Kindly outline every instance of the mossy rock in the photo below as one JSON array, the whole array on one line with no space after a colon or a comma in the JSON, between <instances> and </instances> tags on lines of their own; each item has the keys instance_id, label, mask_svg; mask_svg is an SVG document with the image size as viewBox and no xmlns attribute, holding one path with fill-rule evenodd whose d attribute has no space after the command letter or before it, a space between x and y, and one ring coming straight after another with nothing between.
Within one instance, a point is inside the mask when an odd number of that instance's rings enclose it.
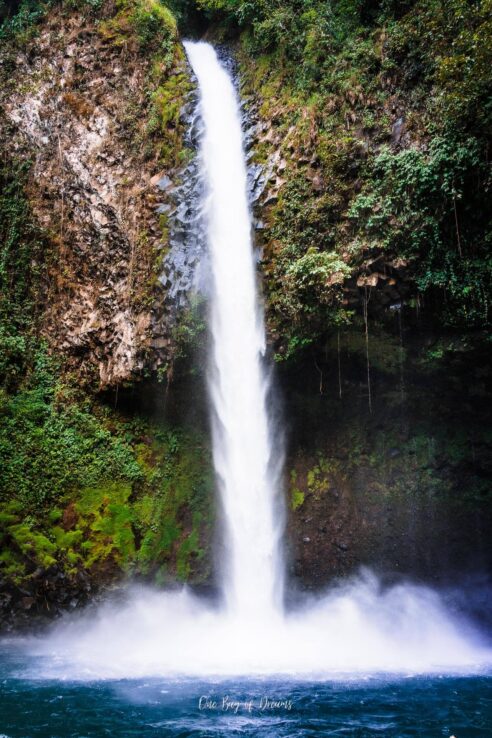
<instances>
[{"instance_id":1,"label":"mossy rock","mask_svg":"<svg viewBox=\"0 0 492 738\"><path fill-rule=\"evenodd\" d=\"M118 11L114 17L104 20L98 25L98 31L103 38L117 46L126 46L133 38L137 43L140 51L167 51L177 38L177 24L172 12L162 3L157 0L118 0L116 6Z\"/></svg>"}]
</instances>

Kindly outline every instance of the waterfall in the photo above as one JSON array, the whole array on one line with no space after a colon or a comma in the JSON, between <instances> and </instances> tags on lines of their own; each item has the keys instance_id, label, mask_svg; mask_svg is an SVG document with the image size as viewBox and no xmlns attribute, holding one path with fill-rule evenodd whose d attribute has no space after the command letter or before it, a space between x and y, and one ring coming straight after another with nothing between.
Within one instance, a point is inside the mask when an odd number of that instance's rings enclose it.
<instances>
[{"instance_id":1,"label":"waterfall","mask_svg":"<svg viewBox=\"0 0 492 738\"><path fill-rule=\"evenodd\" d=\"M383 588L375 576L367 572L315 598L306 598L300 607L285 613L282 606L283 570L279 542L284 524L278 482L282 459L267 413L269 387L264 368L265 338L262 313L257 292L239 104L231 78L208 43L186 43L186 50L199 84L201 114L204 127L199 161L204 177L204 203L211 268L209 392L212 418L213 453L224 522L221 562L224 602L220 607L192 595L185 587L182 591L159 592L149 588L129 589L125 599L105 602L99 609L55 626L49 635L20 642L34 656L33 671L37 678L92 679L178 675L286 674L309 679L346 678L348 674L391 672L469 673L492 663L492 654L477 631L463 618L449 612L442 599L430 589L409 584Z\"/></svg>"},{"instance_id":2,"label":"waterfall","mask_svg":"<svg viewBox=\"0 0 492 738\"><path fill-rule=\"evenodd\" d=\"M211 350L208 382L212 416L213 455L224 520L224 548L222 554L222 571L225 600L229 611L240 616L262 616L279 609L282 595L279 543L282 515L279 509L277 467L267 413L268 382L263 367L265 348L265 331L257 291L251 220L248 203L247 174L242 136L240 107L231 77L220 63L215 51L209 44L186 42L185 49L199 85L200 109L204 130L200 150L200 157L205 186L205 208L212 281L210 313Z\"/></svg>"}]
</instances>

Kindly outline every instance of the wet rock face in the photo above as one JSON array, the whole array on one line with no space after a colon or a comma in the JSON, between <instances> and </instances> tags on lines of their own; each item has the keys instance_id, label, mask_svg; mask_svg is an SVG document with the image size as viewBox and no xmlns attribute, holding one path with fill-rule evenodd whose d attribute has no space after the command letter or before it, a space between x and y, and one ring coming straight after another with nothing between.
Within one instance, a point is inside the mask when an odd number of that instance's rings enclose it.
<instances>
[{"instance_id":1,"label":"wet rock face","mask_svg":"<svg viewBox=\"0 0 492 738\"><path fill-rule=\"evenodd\" d=\"M190 160L181 170L177 171L173 180L166 176L158 180L157 185L166 200L157 206L157 212L166 215L169 229L169 249L163 261L163 269L159 280L164 289L162 305L156 307L155 315L159 319L165 312L173 324L179 320L179 312L189 305L190 295L198 294L206 298L209 288L209 271L204 214L201 208L204 185L200 170L199 155L200 140L203 132L198 91L195 87L182 111L182 117L187 129L184 141L190 155ZM248 189L251 208L255 212L261 198L272 178L273 168L270 162L266 167L253 162L254 148L258 136L264 126L259 120L254 100L249 97L241 101L242 123L248 167ZM222 63L232 75L240 96L240 80L236 63L229 48L218 45L217 50ZM254 226L258 231L263 228L261 218L254 215ZM197 83L191 71L193 82Z\"/></svg>"},{"instance_id":2,"label":"wet rock face","mask_svg":"<svg viewBox=\"0 0 492 738\"><path fill-rule=\"evenodd\" d=\"M201 121L197 91L193 90L185 107L182 111L183 120L187 128L185 144L190 153L190 161L186 166L176 173L175 184L167 176L158 182L159 187L172 203L158 206L167 214L169 230L169 250L163 262L163 271L159 279L165 291L165 305L162 310L168 310L172 320L176 320L180 310L188 306L190 292L205 292L206 288L205 260L206 252L206 240L202 213L200 209L203 187L198 158L198 148L203 129Z\"/></svg>"},{"instance_id":3,"label":"wet rock face","mask_svg":"<svg viewBox=\"0 0 492 738\"><path fill-rule=\"evenodd\" d=\"M263 208L267 208L277 202L279 190L285 181L281 176L285 165L279 149L272 151L264 163L260 163L254 159L259 144L274 141L278 146L279 142L275 137L271 123L261 120L258 110L258 101L253 95L246 95L242 103L243 119L243 128L245 132L245 146L247 154L248 170L249 199L254 216L254 226L257 231L262 231L265 227L262 215Z\"/></svg>"},{"instance_id":4,"label":"wet rock face","mask_svg":"<svg viewBox=\"0 0 492 738\"><path fill-rule=\"evenodd\" d=\"M11 582L0 578L0 631L7 632L15 630L30 629L37 625L41 626L68 611L72 611L86 604L95 596L97 589L94 582L86 572L82 570L70 577L65 574L62 569L56 566L52 566L48 569L39 569L33 572L28 583L21 586L17 586Z\"/></svg>"},{"instance_id":5,"label":"wet rock face","mask_svg":"<svg viewBox=\"0 0 492 738\"><path fill-rule=\"evenodd\" d=\"M162 182L174 172L161 170L156 143L148 139L146 127L150 104L147 92L150 61L105 39L87 19L75 14L65 17L55 11L25 53L18 51L13 79L2 99L8 125L16 127L10 149L12 155L33 160L32 179L29 195L34 213L51 238L58 256L52 268L43 330L54 350L62 354L80 377L104 387L139 376L144 369L166 362L171 343L164 310L154 311L154 306L164 300L157 278L162 267L163 239L161 217L168 204L163 198ZM170 73L184 72L184 60L177 60L181 68Z\"/></svg>"},{"instance_id":6,"label":"wet rock face","mask_svg":"<svg viewBox=\"0 0 492 738\"><path fill-rule=\"evenodd\" d=\"M399 366L388 364L392 344L370 344L372 367L372 412L368 407L364 363L354 344L342 338L340 354L328 348L324 354L306 353L303 362L281 374L282 390L289 422L285 488L287 492L289 576L300 585L318 590L334 578L353 574L363 565L382 572L435 582L449 583L456 575L467 577L472 572L489 571L492 563L492 520L488 480L492 464L490 387L480 380L489 363L488 351L477 342L467 344L467 349L449 337L442 339L407 328L401 333L405 351ZM441 346L442 358L428 358L429 346ZM320 370L324 381L320 389Z\"/></svg>"}]
</instances>

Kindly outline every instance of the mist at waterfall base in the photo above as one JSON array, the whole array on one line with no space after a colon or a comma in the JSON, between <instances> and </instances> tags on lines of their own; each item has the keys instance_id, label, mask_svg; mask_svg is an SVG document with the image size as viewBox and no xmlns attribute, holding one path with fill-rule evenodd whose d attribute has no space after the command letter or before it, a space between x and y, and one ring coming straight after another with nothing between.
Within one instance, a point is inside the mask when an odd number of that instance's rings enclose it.
<instances>
[{"instance_id":1,"label":"mist at waterfall base","mask_svg":"<svg viewBox=\"0 0 492 738\"><path fill-rule=\"evenodd\" d=\"M209 392L211 409L213 452L223 523L223 553L220 568L223 597L219 603L198 598L189 591L161 592L143 588L129 589L125 596L79 615L68 617L40 636L6 640L2 643L4 691L0 702L5 713L0 729L10 736L127 735L257 735L310 735L320 720L324 729L350 725L343 735L448 735L466 725L466 736L483 735L492 718L489 671L492 653L484 638L463 616L451 613L440 596L428 588L402 583L385 589L369 571L289 610L283 609L284 571L281 549L284 516L281 501L282 444L271 443L274 432L268 410L269 383L264 368L265 338L262 310L258 299L239 105L232 81L208 43L187 44L186 50L199 84L201 116L204 126L200 150L211 275ZM226 695L241 703L254 698L254 711L220 709ZM201 710L197 698L217 693L217 708ZM261 710L261 694L279 702L279 708ZM71 710L78 732L71 732L63 716ZM425 717L430 732L415 732L416 721L420 728ZM294 700L290 709L281 700Z\"/></svg>"}]
</instances>

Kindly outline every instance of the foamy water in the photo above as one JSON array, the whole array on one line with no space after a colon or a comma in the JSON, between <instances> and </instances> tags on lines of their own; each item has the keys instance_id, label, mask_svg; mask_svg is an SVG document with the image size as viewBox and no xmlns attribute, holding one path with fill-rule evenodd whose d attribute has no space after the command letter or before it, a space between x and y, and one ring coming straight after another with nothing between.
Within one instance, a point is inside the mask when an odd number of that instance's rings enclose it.
<instances>
[{"instance_id":1,"label":"foamy water","mask_svg":"<svg viewBox=\"0 0 492 738\"><path fill-rule=\"evenodd\" d=\"M464 623L451 617L436 593L427 588L400 584L383 592L376 577L367 574L303 606L300 610L264 621L237 617L215 610L185 590L179 593L160 593L150 590L132 590L124 604L106 604L96 614L57 625L53 631L42 639L30 639L23 645L30 655L42 657L33 668L35 675L43 678L88 679L187 675L192 676L281 675L311 679L344 678L370 673L476 672L492 663L492 654L481 642L479 635Z\"/></svg>"}]
</instances>

